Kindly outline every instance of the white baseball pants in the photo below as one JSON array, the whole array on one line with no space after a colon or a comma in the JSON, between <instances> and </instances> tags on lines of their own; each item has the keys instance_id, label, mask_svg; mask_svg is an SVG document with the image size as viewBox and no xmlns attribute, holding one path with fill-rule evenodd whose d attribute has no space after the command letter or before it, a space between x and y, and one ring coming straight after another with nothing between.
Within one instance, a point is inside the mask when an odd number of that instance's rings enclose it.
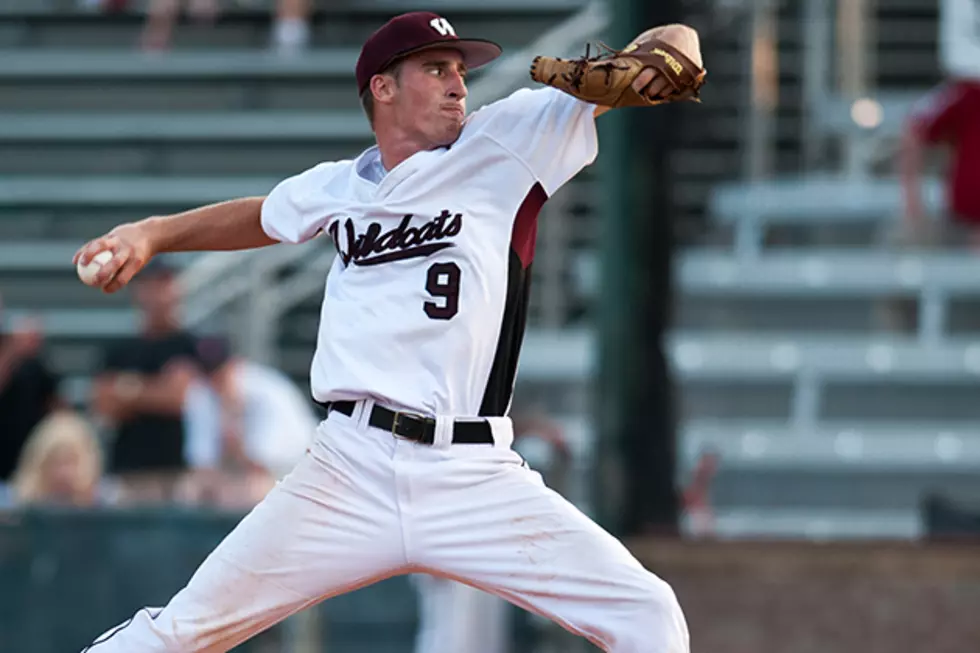
<instances>
[{"instance_id":1,"label":"white baseball pants","mask_svg":"<svg viewBox=\"0 0 980 653\"><path fill-rule=\"evenodd\" d=\"M351 418L335 411L319 426L312 450L219 545L166 607L141 609L133 618L101 635L84 651L94 653L222 653L304 608L332 597L398 574L423 572L465 582L548 618L610 653L689 653L689 637L684 617L671 587L640 564L623 545L554 491L511 449L513 434L509 418L491 418L495 445L450 445L452 419L437 419L435 445L419 445L366 425L372 402L359 402Z\"/></svg>"}]
</instances>

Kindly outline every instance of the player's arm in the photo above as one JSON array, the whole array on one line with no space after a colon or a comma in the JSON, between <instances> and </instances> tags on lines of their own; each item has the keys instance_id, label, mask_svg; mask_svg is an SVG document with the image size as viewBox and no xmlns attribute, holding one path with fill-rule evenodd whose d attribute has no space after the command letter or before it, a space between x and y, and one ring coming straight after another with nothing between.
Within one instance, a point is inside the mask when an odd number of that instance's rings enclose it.
<instances>
[{"instance_id":1,"label":"player's arm","mask_svg":"<svg viewBox=\"0 0 980 653\"><path fill-rule=\"evenodd\" d=\"M109 250L114 256L100 268L93 284L110 293L121 289L155 255L168 252L191 251L243 250L267 246L278 242L266 234L260 221L264 197L248 197L218 203L171 215L150 217L143 220L118 226L107 234L91 241L78 250L73 259L73 263L85 265L99 252Z\"/></svg>"},{"instance_id":2,"label":"player's arm","mask_svg":"<svg viewBox=\"0 0 980 653\"><path fill-rule=\"evenodd\" d=\"M531 75L534 80L557 88L573 96L596 105L593 116L598 117L611 109L626 106L651 106L685 100L696 100L706 77L697 32L690 26L675 24L658 27L645 31L630 42L625 49L600 56L569 60L538 56L532 65Z\"/></svg>"}]
</instances>

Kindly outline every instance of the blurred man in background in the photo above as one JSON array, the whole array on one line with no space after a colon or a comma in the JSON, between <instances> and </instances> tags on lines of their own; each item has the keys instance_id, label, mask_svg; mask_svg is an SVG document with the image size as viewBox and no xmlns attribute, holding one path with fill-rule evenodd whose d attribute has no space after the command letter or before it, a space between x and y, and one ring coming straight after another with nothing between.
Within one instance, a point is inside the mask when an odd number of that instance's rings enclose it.
<instances>
[{"instance_id":1,"label":"blurred man in background","mask_svg":"<svg viewBox=\"0 0 980 653\"><path fill-rule=\"evenodd\" d=\"M45 364L40 357L43 341L41 330L36 324L28 323L5 331L0 331L0 484L9 481L21 455L21 451L31 432L43 418L59 405L58 379ZM3 304L0 296L0 324L3 324Z\"/></svg>"},{"instance_id":2,"label":"blurred man in background","mask_svg":"<svg viewBox=\"0 0 980 653\"><path fill-rule=\"evenodd\" d=\"M123 501L170 501L179 475L187 469L182 416L183 397L193 378L198 353L196 337L181 328L178 317L179 291L174 269L162 260L151 263L134 285L134 295L141 317L140 333L132 338L113 343L104 354L103 366L93 382L93 411L115 432L109 450L109 471L120 483Z\"/></svg>"},{"instance_id":3,"label":"blurred man in background","mask_svg":"<svg viewBox=\"0 0 980 653\"><path fill-rule=\"evenodd\" d=\"M952 79L925 97L913 108L905 128L902 141L902 184L906 215L905 227L917 243L931 243L936 245L980 247L980 80ZM926 150L941 145L948 148L949 159L944 171L948 213L932 225L927 222L921 189Z\"/></svg>"},{"instance_id":4,"label":"blurred man in background","mask_svg":"<svg viewBox=\"0 0 980 653\"><path fill-rule=\"evenodd\" d=\"M186 488L191 494L188 500L207 500L229 508L250 507L258 502L277 481L290 471L306 452L319 421L308 398L286 375L275 369L233 355L224 340L207 338L199 344L199 355L204 373L188 387L184 401L184 414L188 461L195 470L193 485Z\"/></svg>"},{"instance_id":5,"label":"blurred man in background","mask_svg":"<svg viewBox=\"0 0 980 653\"><path fill-rule=\"evenodd\" d=\"M194 19L203 22L212 22L217 18L220 11L219 0L151 0L147 18L141 37L142 47L146 50L164 50L170 47L173 31L183 3ZM311 0L275 0L276 12L271 37L271 48L279 54L291 55L300 52L306 48L310 39L309 15L311 11Z\"/></svg>"},{"instance_id":6,"label":"blurred man in background","mask_svg":"<svg viewBox=\"0 0 980 653\"><path fill-rule=\"evenodd\" d=\"M903 203L903 220L897 227L887 226L886 243L903 247L954 249L980 249L980 80L952 78L919 100L909 113L902 134L899 163ZM910 334L917 326L918 308L916 302L902 296L887 299L875 306L875 320L881 330ZM945 187L945 210L939 215L929 215L923 200L923 175L930 152L946 154L941 176Z\"/></svg>"}]
</instances>

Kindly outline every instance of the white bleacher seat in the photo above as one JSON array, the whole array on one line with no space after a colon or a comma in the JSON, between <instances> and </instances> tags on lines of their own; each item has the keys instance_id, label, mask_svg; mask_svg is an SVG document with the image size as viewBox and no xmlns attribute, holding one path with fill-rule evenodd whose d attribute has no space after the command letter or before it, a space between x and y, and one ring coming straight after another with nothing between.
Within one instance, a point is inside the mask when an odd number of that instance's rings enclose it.
<instances>
[{"instance_id":1,"label":"white bleacher seat","mask_svg":"<svg viewBox=\"0 0 980 653\"><path fill-rule=\"evenodd\" d=\"M175 51L161 57L151 53L104 51L17 50L4 53L0 60L0 80L83 79L130 78L142 80L184 78L212 79L217 78L309 77L342 76L352 78L358 52L354 49L334 49L314 52L302 57L281 57L263 50L223 50L216 51Z\"/></svg>"},{"instance_id":2,"label":"white bleacher seat","mask_svg":"<svg viewBox=\"0 0 980 653\"><path fill-rule=\"evenodd\" d=\"M745 220L755 220L762 224L783 224L877 222L898 216L901 208L901 194L898 181L893 179L858 179L812 175L803 178L778 180L745 184L724 184L715 188L709 200L709 210L712 216L725 223L737 224ZM930 179L924 186L924 199L929 209L938 210L942 206L944 189L939 179Z\"/></svg>"},{"instance_id":3,"label":"white bleacher seat","mask_svg":"<svg viewBox=\"0 0 980 653\"><path fill-rule=\"evenodd\" d=\"M5 320L14 325L27 317L40 319L43 331L47 337L70 338L107 338L128 336L136 333L138 326L138 314L134 309L104 308L69 309L43 309L34 311L9 308L4 310Z\"/></svg>"},{"instance_id":4,"label":"white bleacher seat","mask_svg":"<svg viewBox=\"0 0 980 653\"><path fill-rule=\"evenodd\" d=\"M822 104L813 113L813 119L820 128L834 134L844 136L862 135L870 132L879 135L894 136L898 134L913 104L929 90L924 89L920 91L904 92L891 92L871 93L868 98L878 103L881 109L881 120L876 127L869 129L856 123L852 116L853 99L833 98Z\"/></svg>"},{"instance_id":5,"label":"white bleacher seat","mask_svg":"<svg viewBox=\"0 0 980 653\"><path fill-rule=\"evenodd\" d=\"M861 470L969 471L980 468L980 428L971 423L954 425L918 424L906 422L837 424L828 422L802 429L795 429L784 423L766 421L697 419L683 424L683 461L690 467L703 451L714 450L723 460L724 467L750 470L773 469L834 470L844 465Z\"/></svg>"},{"instance_id":6,"label":"white bleacher seat","mask_svg":"<svg viewBox=\"0 0 980 653\"><path fill-rule=\"evenodd\" d=\"M37 271L69 268L73 267L71 260L81 243L45 241L38 242L30 241L24 242L0 242L0 270Z\"/></svg>"},{"instance_id":7,"label":"white bleacher seat","mask_svg":"<svg viewBox=\"0 0 980 653\"><path fill-rule=\"evenodd\" d=\"M889 379L968 381L980 380L980 340L969 341L946 340L925 348L916 340L904 337L824 336L809 336L801 338L793 334L753 334L721 333L699 334L676 333L670 339L670 354L679 372L689 378L761 377L781 378L807 371L823 379L858 381Z\"/></svg>"},{"instance_id":8,"label":"white bleacher seat","mask_svg":"<svg viewBox=\"0 0 980 653\"><path fill-rule=\"evenodd\" d=\"M680 292L690 295L712 295L721 294L802 297L842 297L917 292L926 288L944 295L980 296L980 256L964 251L920 251L816 250L772 250L761 257L747 259L736 257L726 250L690 250L679 254L675 267ZM578 255L573 262L577 291L586 296L595 296L599 282L597 252L587 251Z\"/></svg>"},{"instance_id":9,"label":"white bleacher seat","mask_svg":"<svg viewBox=\"0 0 980 653\"><path fill-rule=\"evenodd\" d=\"M759 255L766 228L771 225L866 225L871 226L896 220L902 213L902 198L899 183L896 179L860 179L811 175L803 178L749 183L725 184L714 187L708 201L708 212L717 221L735 227L735 246L737 254L747 256ZM923 183L923 202L930 215L941 215L945 206L944 187L939 179L929 179Z\"/></svg>"},{"instance_id":10,"label":"white bleacher seat","mask_svg":"<svg viewBox=\"0 0 980 653\"><path fill-rule=\"evenodd\" d=\"M193 206L245 196L266 194L279 182L280 178L264 177L127 177L123 180L115 176L101 177L34 177L19 179L0 177L0 207L21 205L42 206L72 206L89 205L112 206L144 206L152 204L181 205Z\"/></svg>"},{"instance_id":11,"label":"white bleacher seat","mask_svg":"<svg viewBox=\"0 0 980 653\"><path fill-rule=\"evenodd\" d=\"M596 357L594 335L584 330L541 331L529 330L525 336L518 373L518 380L535 382L568 380L581 381L593 372Z\"/></svg>"},{"instance_id":12,"label":"white bleacher seat","mask_svg":"<svg viewBox=\"0 0 980 653\"><path fill-rule=\"evenodd\" d=\"M713 536L728 539L768 537L797 539L802 536L813 540L882 538L911 539L921 537L925 532L919 512L912 510L836 509L783 509L743 507L720 509L715 516ZM694 533L695 527L690 517L685 516L683 526L685 532Z\"/></svg>"},{"instance_id":13,"label":"white bleacher seat","mask_svg":"<svg viewBox=\"0 0 980 653\"><path fill-rule=\"evenodd\" d=\"M980 380L980 340L946 340L926 348L910 337L829 336L801 338L794 334L696 333L675 332L668 337L668 352L677 373L686 379L742 379L751 378L790 379L804 370L821 378L843 381L911 379L915 380L972 381ZM521 381L583 380L593 371L596 360L596 338L587 331L568 331L558 332L529 332L526 337L519 373Z\"/></svg>"},{"instance_id":14,"label":"white bleacher seat","mask_svg":"<svg viewBox=\"0 0 980 653\"><path fill-rule=\"evenodd\" d=\"M926 288L949 295L980 295L980 257L971 252L920 251L810 250L768 252L758 259L743 260L726 253L693 250L682 255L678 263L679 282L686 293L741 293L762 295L821 296L870 295L914 291Z\"/></svg>"},{"instance_id":15,"label":"white bleacher seat","mask_svg":"<svg viewBox=\"0 0 980 653\"><path fill-rule=\"evenodd\" d=\"M863 298L872 302L888 296L901 296L922 300L919 310L920 325L918 335L924 342L931 343L943 339L950 301L955 298L980 297L980 257L971 251L823 250L773 250L757 257L745 257L715 250L691 250L681 254L675 265L679 288L684 297L718 297L735 298L826 299ZM573 273L578 291L587 297L594 297L599 282L596 256L591 252L586 252L573 259Z\"/></svg>"},{"instance_id":16,"label":"white bleacher seat","mask_svg":"<svg viewBox=\"0 0 980 653\"><path fill-rule=\"evenodd\" d=\"M585 4L584 0L488 0L478 4L464 0L431 0L424 6L431 11L452 11L453 15L502 11L509 13L536 12L543 10L572 10ZM0 16L27 17L61 16L72 15L84 16L92 13L73 0L5 0L0 6ZM360 0L356 3L340 5L342 11L356 13L375 12L396 13L407 10L404 0ZM260 11L264 13L274 7L274 0L253 0L249 2L241 2L234 0L221 0L219 4L225 15ZM332 11L331 5L327 4L322 10ZM143 1L135 6L145 5Z\"/></svg>"},{"instance_id":17,"label":"white bleacher seat","mask_svg":"<svg viewBox=\"0 0 980 653\"><path fill-rule=\"evenodd\" d=\"M370 126L362 111L308 112L275 111L271 112L141 113L115 114L108 113L88 114L0 114L0 141L8 143L50 141L69 143L88 142L191 140L211 142L216 141L237 142L325 139L344 140L373 138Z\"/></svg>"},{"instance_id":18,"label":"white bleacher seat","mask_svg":"<svg viewBox=\"0 0 980 653\"><path fill-rule=\"evenodd\" d=\"M79 241L10 241L0 243L0 271L49 271L74 270L72 259L74 254L83 243ZM167 258L170 263L179 266L184 266L199 256L197 252L168 253Z\"/></svg>"}]
</instances>

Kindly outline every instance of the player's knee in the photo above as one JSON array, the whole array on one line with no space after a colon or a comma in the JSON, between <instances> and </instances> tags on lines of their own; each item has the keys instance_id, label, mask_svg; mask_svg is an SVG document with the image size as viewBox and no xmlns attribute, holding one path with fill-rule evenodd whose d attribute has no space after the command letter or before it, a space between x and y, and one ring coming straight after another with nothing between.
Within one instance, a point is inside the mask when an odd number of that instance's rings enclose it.
<instances>
[{"instance_id":1,"label":"player's knee","mask_svg":"<svg viewBox=\"0 0 980 653\"><path fill-rule=\"evenodd\" d=\"M642 598L631 612L623 631L617 639L617 645L611 650L617 653L689 653L689 637L687 625L681 606L673 589L666 582L654 576L644 590Z\"/></svg>"}]
</instances>

